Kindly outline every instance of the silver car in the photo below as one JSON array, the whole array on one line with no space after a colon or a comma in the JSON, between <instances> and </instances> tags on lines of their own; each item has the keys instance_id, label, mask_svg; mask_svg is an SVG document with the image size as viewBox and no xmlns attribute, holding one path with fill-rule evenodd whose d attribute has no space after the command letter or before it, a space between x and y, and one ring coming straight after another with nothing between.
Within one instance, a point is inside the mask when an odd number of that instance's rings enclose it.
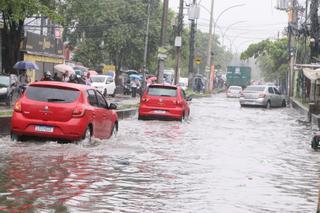
<instances>
[{"instance_id":1,"label":"silver car","mask_svg":"<svg viewBox=\"0 0 320 213\"><path fill-rule=\"evenodd\" d=\"M283 96L275 86L261 85L251 85L253 86L248 86L243 92L239 100L241 106L249 106L247 105L256 106L262 106L267 108L274 107L285 107L286 105L286 101L285 96Z\"/></svg>"}]
</instances>

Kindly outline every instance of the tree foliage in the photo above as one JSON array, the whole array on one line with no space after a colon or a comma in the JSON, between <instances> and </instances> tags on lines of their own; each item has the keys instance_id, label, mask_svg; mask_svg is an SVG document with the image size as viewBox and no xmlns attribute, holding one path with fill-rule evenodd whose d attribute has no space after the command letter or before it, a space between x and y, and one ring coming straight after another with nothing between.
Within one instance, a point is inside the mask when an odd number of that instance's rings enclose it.
<instances>
[{"instance_id":1,"label":"tree foliage","mask_svg":"<svg viewBox=\"0 0 320 213\"><path fill-rule=\"evenodd\" d=\"M246 60L252 57L256 59L261 69L264 80L268 81L283 80L285 79L286 73L288 69L288 53L287 46L288 42L287 37L276 41L264 40L258 43L252 44L240 55L241 60Z\"/></svg>"},{"instance_id":2,"label":"tree foliage","mask_svg":"<svg viewBox=\"0 0 320 213\"><path fill-rule=\"evenodd\" d=\"M12 68L15 62L22 59L20 54L20 44L23 39L24 34L23 29L25 19L36 16L43 16L48 17L58 22L62 20L61 19L57 12L56 8L58 5L55 0L2 0L0 3L0 11L4 24L4 28L2 31L2 36L4 41L3 44L3 62L4 68L6 72L14 72L13 68Z\"/></svg>"},{"instance_id":3,"label":"tree foliage","mask_svg":"<svg viewBox=\"0 0 320 213\"><path fill-rule=\"evenodd\" d=\"M75 54L75 59L80 60L87 66L94 66L101 63L110 63L116 66L117 71L124 67L135 69L140 69L143 65L143 59L147 14L147 1L141 0L128 1L124 0L107 0L103 1L99 0L86 1L80 0L67 0L66 15L66 20L65 33L64 38L70 42L73 46L77 47ZM148 50L148 68L155 64L152 59L155 58L159 43L161 15L160 0L153 0L151 6L152 14L150 22L150 26Z\"/></svg>"}]
</instances>

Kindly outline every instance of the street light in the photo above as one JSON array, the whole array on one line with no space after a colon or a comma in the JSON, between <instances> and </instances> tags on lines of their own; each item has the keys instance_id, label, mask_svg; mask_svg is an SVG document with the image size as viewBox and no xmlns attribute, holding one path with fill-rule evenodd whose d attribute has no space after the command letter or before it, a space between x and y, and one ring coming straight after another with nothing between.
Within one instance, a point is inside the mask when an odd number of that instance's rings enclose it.
<instances>
[{"instance_id":1,"label":"street light","mask_svg":"<svg viewBox=\"0 0 320 213\"><path fill-rule=\"evenodd\" d=\"M209 67L210 71L209 80L210 78L209 89L210 90L212 90L213 84L211 81L214 76L214 69L211 69L211 65L213 62L213 54L211 54L211 49L214 49L211 47L211 42L208 43L210 43L208 46L208 59L207 63ZM222 15L229 10L236 7L241 7L245 5L246 4L237 4L232 6L231 6L223 10L218 16L215 22L214 23L213 36L213 40L214 42L214 38L217 24ZM209 34L209 42L212 39L211 35L211 31ZM212 21L212 16L211 19L210 21ZM211 28L211 25L210 26Z\"/></svg>"},{"instance_id":2,"label":"street light","mask_svg":"<svg viewBox=\"0 0 320 213\"><path fill-rule=\"evenodd\" d=\"M248 22L246 21L239 21L235 22L227 26L226 30L223 32L222 37L222 45L224 45L224 38L228 30L233 26L238 24Z\"/></svg>"}]
</instances>

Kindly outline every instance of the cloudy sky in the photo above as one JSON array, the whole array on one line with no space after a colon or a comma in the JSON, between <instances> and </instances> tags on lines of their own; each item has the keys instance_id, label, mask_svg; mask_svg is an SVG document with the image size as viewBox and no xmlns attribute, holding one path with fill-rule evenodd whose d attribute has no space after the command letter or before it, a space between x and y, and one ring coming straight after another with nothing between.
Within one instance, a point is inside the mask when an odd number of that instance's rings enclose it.
<instances>
[{"instance_id":1,"label":"cloudy sky","mask_svg":"<svg viewBox=\"0 0 320 213\"><path fill-rule=\"evenodd\" d=\"M287 20L288 20L286 12L275 9L277 2L276 0L214 0L214 15L215 19L226 9L235 5L239 5L243 4L243 6L235 7L228 10L220 16L217 24L216 33L221 36L225 34L224 39L220 38L220 42L224 44L228 48L232 48L232 52L240 52L246 49L251 44L268 38L272 39L276 39L280 34L280 38L283 30L287 25ZM210 16L209 12L211 3L211 0L197 0L198 4L200 1L200 17L198 21L198 27L201 31L208 32L209 30L209 22ZM169 0L169 7L175 11L178 11L179 4L179 0ZM188 27L189 22L186 16L184 23ZM185 0L186 3L193 2L190 0ZM187 14L187 9L185 9L185 14Z\"/></svg>"}]
</instances>

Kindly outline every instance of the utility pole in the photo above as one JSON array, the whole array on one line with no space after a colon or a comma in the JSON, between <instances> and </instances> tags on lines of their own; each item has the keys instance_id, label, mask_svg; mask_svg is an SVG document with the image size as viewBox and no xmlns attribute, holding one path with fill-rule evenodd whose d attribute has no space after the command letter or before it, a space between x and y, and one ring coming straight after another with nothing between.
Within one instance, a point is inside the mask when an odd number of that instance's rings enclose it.
<instances>
[{"instance_id":1,"label":"utility pole","mask_svg":"<svg viewBox=\"0 0 320 213\"><path fill-rule=\"evenodd\" d=\"M195 20L197 18L193 17L189 18L190 21L191 19L191 25L189 43L189 57L188 74L188 86L189 88L192 87L192 82L194 71L194 66L195 42L196 25ZM193 0L192 6L193 8L193 10L196 6L196 0ZM194 10L192 11L194 12ZM190 14L189 15L190 17Z\"/></svg>"},{"instance_id":2,"label":"utility pole","mask_svg":"<svg viewBox=\"0 0 320 213\"><path fill-rule=\"evenodd\" d=\"M146 75L146 71L147 55L148 48L149 32L150 19L151 5L151 0L148 0L147 18L147 24L146 28L145 43L144 50L143 67L143 75L142 88L145 89L145 87L146 81L145 83Z\"/></svg>"},{"instance_id":3,"label":"utility pole","mask_svg":"<svg viewBox=\"0 0 320 213\"><path fill-rule=\"evenodd\" d=\"M209 89L208 87L209 91L211 91L213 90L213 86L214 74L214 67L211 66L212 62L212 56L211 52L212 42L212 38L213 20L214 4L214 0L211 0L210 20L209 29L208 45L207 58L207 66L206 70L207 74L207 78L209 81L209 85L208 83Z\"/></svg>"},{"instance_id":4,"label":"utility pole","mask_svg":"<svg viewBox=\"0 0 320 213\"><path fill-rule=\"evenodd\" d=\"M176 37L175 41L176 51L176 58L175 75L175 79L174 83L176 86L179 82L180 74L179 70L181 57L181 50L182 40L183 22L183 8L184 0L180 0L179 11L178 19L178 23Z\"/></svg>"},{"instance_id":5,"label":"utility pole","mask_svg":"<svg viewBox=\"0 0 320 213\"><path fill-rule=\"evenodd\" d=\"M294 77L294 73L295 53L294 49L295 43L295 39L293 31L294 26L296 26L297 22L296 0L289 0L288 9L288 39L289 59L290 69L288 73L288 96L291 97L293 96L293 87L294 83L293 81Z\"/></svg>"},{"instance_id":6,"label":"utility pole","mask_svg":"<svg viewBox=\"0 0 320 213\"><path fill-rule=\"evenodd\" d=\"M164 60L167 58L166 51L163 51L166 41L167 24L168 20L168 1L170 0L163 0L163 9L162 22L161 33L160 44L161 52L160 50L158 55L159 61L159 68L157 78L157 82L159 83L163 83L164 62Z\"/></svg>"}]
</instances>

